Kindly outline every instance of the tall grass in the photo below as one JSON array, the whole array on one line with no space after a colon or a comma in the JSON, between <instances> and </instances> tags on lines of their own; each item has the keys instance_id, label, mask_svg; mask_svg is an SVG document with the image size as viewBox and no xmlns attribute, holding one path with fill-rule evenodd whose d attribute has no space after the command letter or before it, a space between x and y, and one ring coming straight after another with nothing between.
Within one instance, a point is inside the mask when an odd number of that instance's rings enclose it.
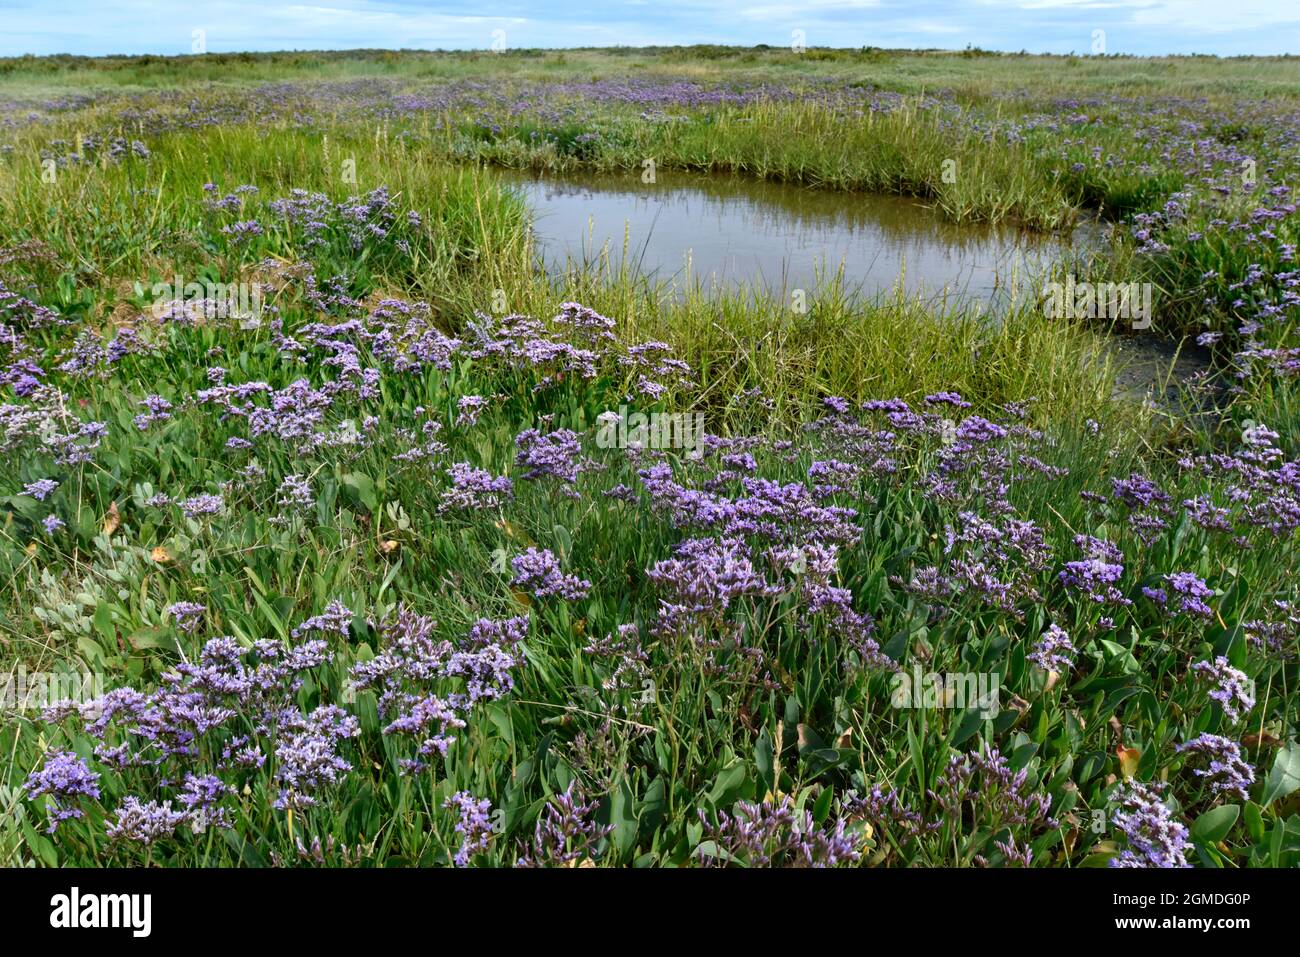
<instances>
[{"instance_id":1,"label":"tall grass","mask_svg":"<svg viewBox=\"0 0 1300 957\"><path fill-rule=\"evenodd\" d=\"M552 316L564 301L581 301L615 318L629 334L664 339L698 369L708 400L723 407L738 393L757 388L777 402L781 413L797 416L825 395L915 394L954 387L991 405L1035 394L1051 413L1077 420L1127 412L1112 400L1114 371L1097 335L1075 325L1046 320L1027 302L998 322L964 307L935 305L899 296L864 301L834 275L809 292L806 312L757 287L714 290L690 279L678 288L637 275L626 258L574 264L558 276L539 269L522 201L488 169L456 167L424 148L340 128L323 135L237 126L163 138L149 160L60 170L54 183L43 182L40 160L31 154L0 168L0 247L38 239L52 247L58 266L36 262L30 275L67 310L99 320L144 304L133 287L209 271L228 282L250 274L266 256L288 262L300 251L273 243L234 251L219 231L220 221L204 208L204 184L215 183L223 194L243 184L257 185L262 202L302 189L340 200L381 186L429 218L415 263L394 272L344 256L321 267L348 274L378 294L423 298L433 304L446 328L456 331L477 312L491 312L502 294L508 311ZM788 120L794 128L828 122L824 112L813 108ZM343 178L346 162L356 181Z\"/></svg>"}]
</instances>

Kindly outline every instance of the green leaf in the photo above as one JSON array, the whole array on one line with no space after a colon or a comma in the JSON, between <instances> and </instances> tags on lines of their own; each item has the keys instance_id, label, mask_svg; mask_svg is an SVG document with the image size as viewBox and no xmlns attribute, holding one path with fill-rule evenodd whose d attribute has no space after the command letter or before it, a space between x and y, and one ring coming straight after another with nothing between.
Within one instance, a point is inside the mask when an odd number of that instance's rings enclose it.
<instances>
[{"instance_id":1,"label":"green leaf","mask_svg":"<svg viewBox=\"0 0 1300 957\"><path fill-rule=\"evenodd\" d=\"M101 600L97 605L93 617L93 624L96 630L104 640L107 648L111 650L116 650L116 631L109 606Z\"/></svg>"},{"instance_id":2,"label":"green leaf","mask_svg":"<svg viewBox=\"0 0 1300 957\"><path fill-rule=\"evenodd\" d=\"M352 472L344 475L341 480L342 484L350 490L357 500L372 512L376 511L378 506L378 498L374 482L370 477L362 473Z\"/></svg>"},{"instance_id":3,"label":"green leaf","mask_svg":"<svg viewBox=\"0 0 1300 957\"><path fill-rule=\"evenodd\" d=\"M171 633L168 628L160 626L149 626L139 630L128 636L127 641L134 650L142 650L171 646L169 640Z\"/></svg>"},{"instance_id":4,"label":"green leaf","mask_svg":"<svg viewBox=\"0 0 1300 957\"><path fill-rule=\"evenodd\" d=\"M760 732L755 745L755 764L757 769L761 790L766 791L775 791L774 764L774 747L765 726Z\"/></svg>"},{"instance_id":5,"label":"green leaf","mask_svg":"<svg viewBox=\"0 0 1300 957\"><path fill-rule=\"evenodd\" d=\"M556 524L552 527L559 558L562 561L567 561L571 555L572 549L572 536L566 527L560 524Z\"/></svg>"},{"instance_id":6,"label":"green leaf","mask_svg":"<svg viewBox=\"0 0 1300 957\"><path fill-rule=\"evenodd\" d=\"M1211 845L1223 840L1230 831L1240 815L1240 806L1233 804L1213 808L1200 815L1193 824L1190 831L1192 839L1197 843Z\"/></svg>"},{"instance_id":7,"label":"green leaf","mask_svg":"<svg viewBox=\"0 0 1300 957\"><path fill-rule=\"evenodd\" d=\"M1260 806L1252 802L1247 802L1243 814L1244 823L1251 841L1257 844L1262 843L1266 833Z\"/></svg>"},{"instance_id":8,"label":"green leaf","mask_svg":"<svg viewBox=\"0 0 1300 957\"><path fill-rule=\"evenodd\" d=\"M706 798L709 805L716 808L728 805L735 799L745 778L746 768L743 762L737 761L729 767L720 772Z\"/></svg>"},{"instance_id":9,"label":"green leaf","mask_svg":"<svg viewBox=\"0 0 1300 957\"><path fill-rule=\"evenodd\" d=\"M58 857L56 849L51 841L46 837L37 833L28 821L24 819L21 824L22 829L28 845L32 850L42 861L47 867L58 867Z\"/></svg>"},{"instance_id":10,"label":"green leaf","mask_svg":"<svg viewBox=\"0 0 1300 957\"><path fill-rule=\"evenodd\" d=\"M950 741L951 746L956 747L960 745L979 730L984 720L982 709L978 708L972 708L963 711L960 717L954 724Z\"/></svg>"},{"instance_id":11,"label":"green leaf","mask_svg":"<svg viewBox=\"0 0 1300 957\"><path fill-rule=\"evenodd\" d=\"M828 787L822 790L817 799L814 805L812 813L815 822L819 825L825 822L829 814L833 798L833 790Z\"/></svg>"},{"instance_id":12,"label":"green leaf","mask_svg":"<svg viewBox=\"0 0 1300 957\"><path fill-rule=\"evenodd\" d=\"M1278 752L1272 768L1265 782L1261 797L1261 804L1266 807L1275 800L1286 797L1300 788L1300 745L1293 741Z\"/></svg>"}]
</instances>

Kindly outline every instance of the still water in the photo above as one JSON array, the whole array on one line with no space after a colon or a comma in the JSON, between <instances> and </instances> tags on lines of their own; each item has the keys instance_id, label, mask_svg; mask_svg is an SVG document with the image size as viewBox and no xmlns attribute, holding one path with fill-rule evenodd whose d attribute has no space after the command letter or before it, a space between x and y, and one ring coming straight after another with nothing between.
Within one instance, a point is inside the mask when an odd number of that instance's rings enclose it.
<instances>
[{"instance_id":1,"label":"still water","mask_svg":"<svg viewBox=\"0 0 1300 957\"><path fill-rule=\"evenodd\" d=\"M658 171L656 184L645 184L639 170L623 174L552 175L504 170L501 175L531 206L540 256L548 269L557 274L569 266L596 262L606 253L615 269L622 264L680 290L697 284L707 290L746 286L785 296L795 289L814 290L819 276L830 278L842 267L846 287L868 298L896 293L900 287L911 298L1002 304L1008 301L1013 281L1019 298L1035 295L1039 273L1075 248L1099 240L1096 225L1083 225L1071 235L1042 237L1011 228L954 225L919 201L901 197L813 190L758 180Z\"/></svg>"}]
</instances>

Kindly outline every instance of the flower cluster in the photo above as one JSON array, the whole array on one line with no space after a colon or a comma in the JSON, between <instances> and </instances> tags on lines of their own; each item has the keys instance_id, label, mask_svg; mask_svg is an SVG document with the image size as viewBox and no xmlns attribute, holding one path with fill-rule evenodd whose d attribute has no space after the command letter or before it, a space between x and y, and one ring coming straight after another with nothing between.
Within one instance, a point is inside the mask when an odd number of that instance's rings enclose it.
<instances>
[{"instance_id":1,"label":"flower cluster","mask_svg":"<svg viewBox=\"0 0 1300 957\"><path fill-rule=\"evenodd\" d=\"M1112 867L1137 868L1185 868L1190 866L1186 859L1189 842L1189 830L1174 818L1171 812L1159 797L1164 785L1145 785L1135 781L1125 781L1111 798L1119 805L1113 816L1113 822L1125 836L1129 846L1109 862Z\"/></svg>"}]
</instances>

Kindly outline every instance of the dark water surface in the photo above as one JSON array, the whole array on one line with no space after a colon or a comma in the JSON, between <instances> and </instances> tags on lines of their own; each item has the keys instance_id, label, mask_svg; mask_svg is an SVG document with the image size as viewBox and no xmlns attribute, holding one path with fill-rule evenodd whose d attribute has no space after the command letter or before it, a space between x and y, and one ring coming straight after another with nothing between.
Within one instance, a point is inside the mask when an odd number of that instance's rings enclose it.
<instances>
[{"instance_id":1,"label":"dark water surface","mask_svg":"<svg viewBox=\"0 0 1300 957\"><path fill-rule=\"evenodd\" d=\"M907 296L1004 304L1014 279L1021 299L1042 287L1030 284L1040 271L1081 243L1096 242L1100 231L1094 226L1079 227L1071 236L1041 236L1010 228L954 225L919 201L902 197L814 190L759 180L659 171L654 184L642 183L640 170L621 174L550 175L505 170L499 175L522 194L534 213L534 232L546 268L559 273L570 263L594 262L605 250L616 268L626 255L630 267L681 289L698 283L705 289L753 285L784 296L799 288L811 294L819 274L830 278L842 265L846 286L869 298L897 292L900 282Z\"/></svg>"}]
</instances>

